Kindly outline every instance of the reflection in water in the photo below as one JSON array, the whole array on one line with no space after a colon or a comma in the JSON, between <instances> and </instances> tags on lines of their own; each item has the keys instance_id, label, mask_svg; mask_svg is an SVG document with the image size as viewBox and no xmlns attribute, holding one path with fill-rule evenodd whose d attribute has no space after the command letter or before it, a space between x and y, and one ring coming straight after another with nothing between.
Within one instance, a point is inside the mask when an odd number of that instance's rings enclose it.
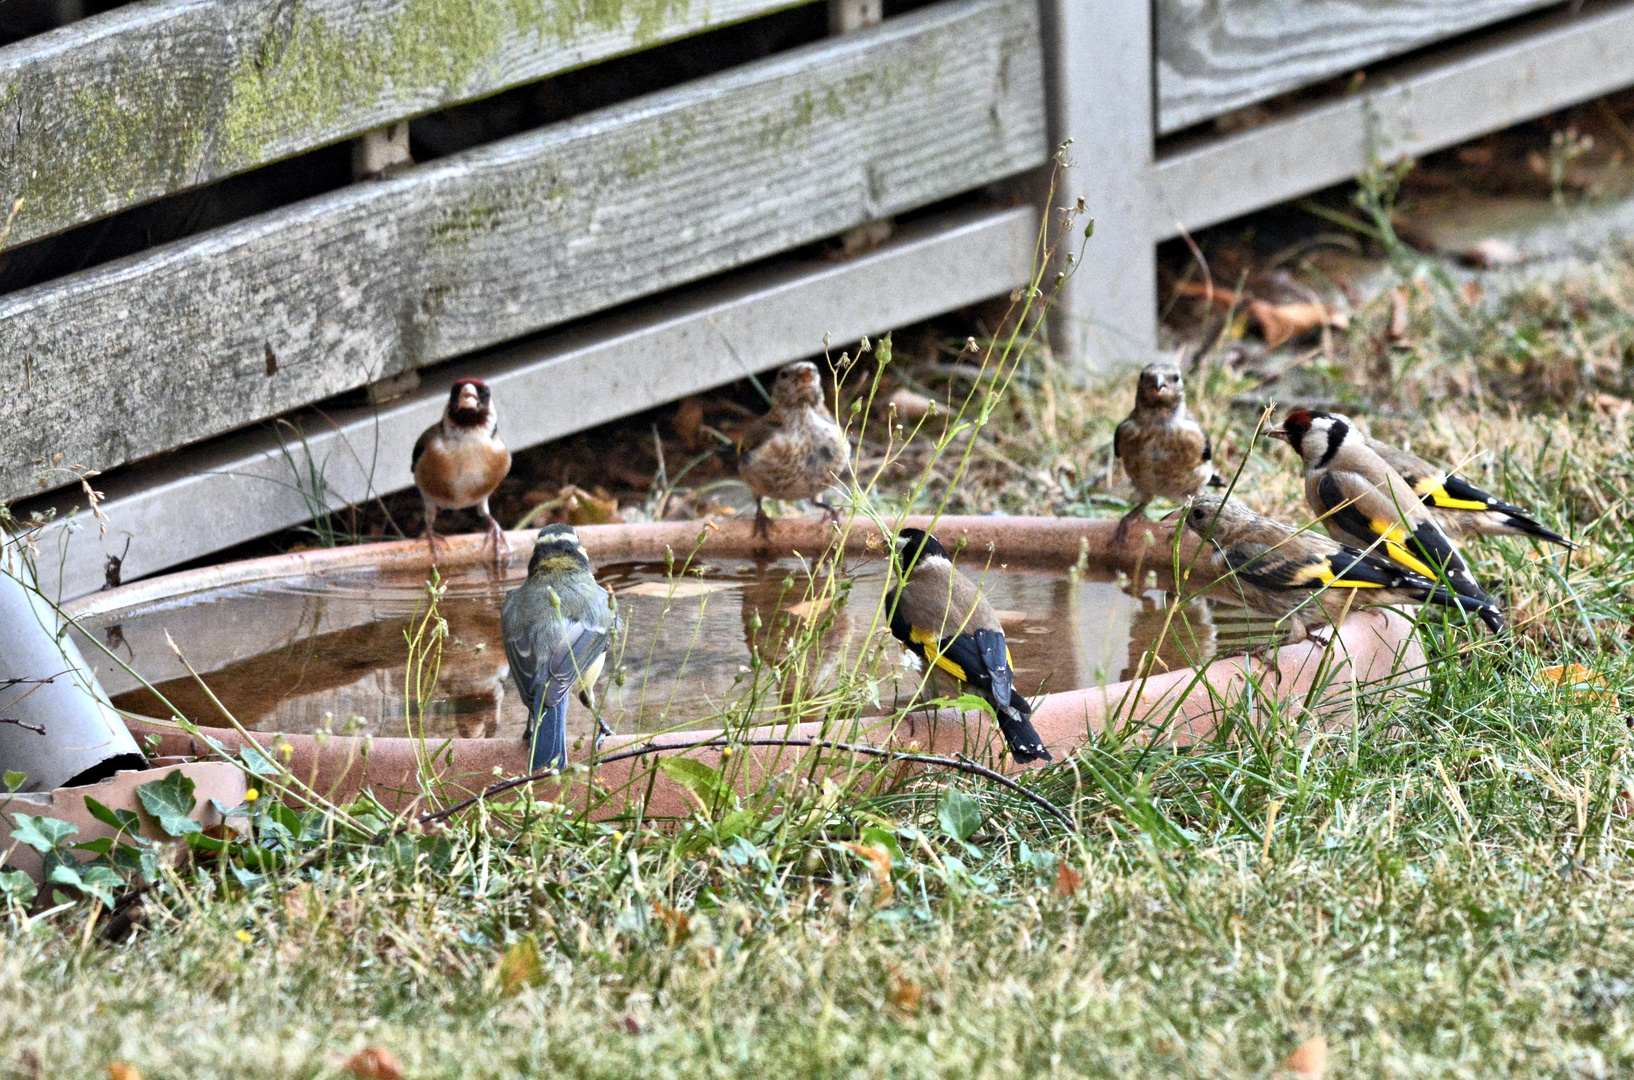
<instances>
[{"instance_id":1,"label":"reflection in water","mask_svg":"<svg viewBox=\"0 0 1634 1080\"><path fill-rule=\"evenodd\" d=\"M87 641L81 645L120 708L163 717L173 709L207 726L223 724L219 711L169 651L166 630L223 703L246 728L273 731L399 736L423 723L426 737L521 737L525 709L511 689L499 628L499 604L521 577L477 566L447 580L438 610L448 625L435 692L424 704L406 698L407 635L426 602L425 580L413 574L357 570L222 589L110 614L85 625L155 686L169 707ZM617 594L622 630L610 653L602 716L617 731L652 731L706 719L743 700L751 686L763 712L833 691L849 671L900 672L900 651L879 617L887 566L882 558L852 560L842 581L828 580L797 557L772 560L716 559L699 562L672 579L661 562L602 567L597 577ZM983 586L1006 628L1019 688L1030 695L1132 678L1148 653L1153 674L1268 643L1265 621L1199 600L1171 613L1163 594L1053 570L966 564L965 570ZM575 701L570 707L569 728L576 738L591 732L594 719ZM879 688L889 705L889 682Z\"/></svg>"}]
</instances>

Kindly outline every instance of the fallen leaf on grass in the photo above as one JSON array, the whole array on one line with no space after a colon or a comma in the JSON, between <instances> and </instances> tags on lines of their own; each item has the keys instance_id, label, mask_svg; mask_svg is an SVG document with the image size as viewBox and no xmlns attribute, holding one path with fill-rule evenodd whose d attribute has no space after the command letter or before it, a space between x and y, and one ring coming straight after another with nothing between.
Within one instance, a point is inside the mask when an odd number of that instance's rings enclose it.
<instances>
[{"instance_id":1,"label":"fallen leaf on grass","mask_svg":"<svg viewBox=\"0 0 1634 1080\"><path fill-rule=\"evenodd\" d=\"M343 1066L361 1080L403 1080L404 1072L400 1063L392 1052L380 1046L367 1046L348 1059Z\"/></svg>"},{"instance_id":2,"label":"fallen leaf on grass","mask_svg":"<svg viewBox=\"0 0 1634 1080\"><path fill-rule=\"evenodd\" d=\"M504 996L513 996L528 986L537 985L543 981L544 973L536 945L532 937L526 937L512 945L500 959L497 970L499 989Z\"/></svg>"},{"instance_id":3,"label":"fallen leaf on grass","mask_svg":"<svg viewBox=\"0 0 1634 1080\"><path fill-rule=\"evenodd\" d=\"M1288 341L1325 325L1338 329L1348 327L1348 319L1324 304L1311 302L1274 304L1261 300L1252 300L1246 306L1247 315L1259 325L1267 347L1273 349Z\"/></svg>"},{"instance_id":4,"label":"fallen leaf on grass","mask_svg":"<svg viewBox=\"0 0 1634 1080\"><path fill-rule=\"evenodd\" d=\"M905 977L893 972L890 977L887 996L889 1004L902 1016L913 1016L918 1012L923 996L923 990L920 985Z\"/></svg>"},{"instance_id":5,"label":"fallen leaf on grass","mask_svg":"<svg viewBox=\"0 0 1634 1080\"><path fill-rule=\"evenodd\" d=\"M1083 878L1081 874L1063 861L1058 867L1054 893L1057 897L1065 897L1073 895L1082 884Z\"/></svg>"},{"instance_id":6,"label":"fallen leaf on grass","mask_svg":"<svg viewBox=\"0 0 1634 1080\"><path fill-rule=\"evenodd\" d=\"M1300 1080L1321 1080L1325 1076L1327 1064L1327 1045L1324 1036L1316 1036L1297 1047L1282 1063L1281 1069Z\"/></svg>"},{"instance_id":7,"label":"fallen leaf on grass","mask_svg":"<svg viewBox=\"0 0 1634 1080\"><path fill-rule=\"evenodd\" d=\"M1558 687L1567 691L1570 700L1578 701L1601 700L1617 701L1617 695L1608 689L1606 680L1603 676L1580 664L1573 663L1568 665L1555 665L1539 670L1538 682L1546 686Z\"/></svg>"},{"instance_id":8,"label":"fallen leaf on grass","mask_svg":"<svg viewBox=\"0 0 1634 1080\"><path fill-rule=\"evenodd\" d=\"M667 941L671 944L685 940L690 934L690 919L687 914L654 900L652 907L654 914L665 928Z\"/></svg>"},{"instance_id":9,"label":"fallen leaf on grass","mask_svg":"<svg viewBox=\"0 0 1634 1080\"><path fill-rule=\"evenodd\" d=\"M113 1062L108 1064L107 1069L109 1080L142 1080L140 1073L131 1065L121 1062Z\"/></svg>"},{"instance_id":10,"label":"fallen leaf on grass","mask_svg":"<svg viewBox=\"0 0 1634 1080\"><path fill-rule=\"evenodd\" d=\"M843 846L868 862L871 873L875 881L875 887L873 903L875 908L881 908L890 902L894 893L894 888L891 878L892 858L890 852L884 848L865 845L853 842L846 842Z\"/></svg>"}]
</instances>

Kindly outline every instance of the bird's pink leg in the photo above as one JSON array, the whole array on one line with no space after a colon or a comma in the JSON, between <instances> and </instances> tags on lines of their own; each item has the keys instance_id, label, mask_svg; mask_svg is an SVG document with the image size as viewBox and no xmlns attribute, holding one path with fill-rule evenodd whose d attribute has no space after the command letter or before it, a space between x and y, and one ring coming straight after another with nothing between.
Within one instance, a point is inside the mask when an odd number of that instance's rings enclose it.
<instances>
[{"instance_id":1,"label":"bird's pink leg","mask_svg":"<svg viewBox=\"0 0 1634 1080\"><path fill-rule=\"evenodd\" d=\"M757 496L755 521L753 529L753 536L759 539L770 540L770 528L771 520L764 510L763 499Z\"/></svg>"},{"instance_id":2,"label":"bird's pink leg","mask_svg":"<svg viewBox=\"0 0 1634 1080\"><path fill-rule=\"evenodd\" d=\"M509 548L505 540L503 528L494 516L490 512L488 500L485 496L479 505L478 510L487 522L487 535L488 541L493 547L495 565L504 566L508 564Z\"/></svg>"},{"instance_id":3,"label":"bird's pink leg","mask_svg":"<svg viewBox=\"0 0 1634 1080\"><path fill-rule=\"evenodd\" d=\"M438 559L438 544L445 541L435 530L435 522L438 511L436 506L427 500L425 506L425 523L422 536L427 540L432 564L436 566Z\"/></svg>"}]
</instances>

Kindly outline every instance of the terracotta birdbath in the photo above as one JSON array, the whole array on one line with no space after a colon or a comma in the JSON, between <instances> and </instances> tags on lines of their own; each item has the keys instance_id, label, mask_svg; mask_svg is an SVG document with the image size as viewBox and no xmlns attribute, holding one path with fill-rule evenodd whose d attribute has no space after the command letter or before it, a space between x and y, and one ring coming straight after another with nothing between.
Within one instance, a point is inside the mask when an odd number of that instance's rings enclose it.
<instances>
[{"instance_id":1,"label":"terracotta birdbath","mask_svg":"<svg viewBox=\"0 0 1634 1080\"><path fill-rule=\"evenodd\" d=\"M1180 746L1213 737L1233 704L1252 692L1260 715L1279 708L1310 726L1333 729L1354 720L1358 687L1382 693L1424 665L1408 619L1392 611L1354 613L1324 645L1313 640L1257 656L1238 656L1103 686L1050 693L1035 700L1034 725L1058 762L1106 733ZM388 807L407 807L437 783L444 799L478 791L500 778L525 774L528 754L520 740L491 738L408 739L251 733L251 738L281 756L298 777L329 798L346 799L367 788ZM1114 521L984 516L939 518L934 531L950 550L962 542L965 558L1027 561L1066 570L1075 564L1140 579L1149 574L1158 588L1171 588L1174 552L1184 565L1192 550L1189 535L1178 544L1161 521L1116 535ZM656 765L662 756L686 756L721 769L741 791L758 790L772 777L806 766L799 747L752 745L756 739L794 741L838 736L814 722L735 732L725 759L718 732L687 730L665 735L614 735L599 749L602 759L641 745L667 749L596 766L597 786L629 797L598 800L598 815L626 813L634 799L652 816L685 816L695 805L690 793ZM411 541L300 552L167 575L89 596L68 606L68 615L104 622L119 612L204 591L360 567L404 571L429 570L427 546ZM586 526L579 533L595 565L663 560L667 552L727 557L766 552L746 520L712 519L671 523ZM944 710L856 722L840 738L852 745L968 757L1004 772L1016 773L985 713ZM816 520L786 519L773 524L773 552L819 555L835 537L834 529ZM200 755L198 740L172 726L131 719L137 739L157 738L159 754ZM483 536L455 536L439 559L445 570L489 557ZM882 550L882 538L873 526L860 521L845 534L847 554ZM586 797L582 772L567 784L540 782L535 794L579 805ZM534 533L507 533L512 559L526 560ZM247 742L235 729L213 729L208 734L231 752ZM864 759L829 753L822 770L867 767ZM930 528L930 519L910 519L907 523Z\"/></svg>"}]
</instances>

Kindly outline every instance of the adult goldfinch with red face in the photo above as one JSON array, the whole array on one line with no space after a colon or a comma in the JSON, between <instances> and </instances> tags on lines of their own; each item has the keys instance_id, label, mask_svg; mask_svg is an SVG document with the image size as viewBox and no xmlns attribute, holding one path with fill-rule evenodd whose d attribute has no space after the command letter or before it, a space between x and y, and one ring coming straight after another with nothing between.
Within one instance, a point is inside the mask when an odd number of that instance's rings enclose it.
<instances>
[{"instance_id":1,"label":"adult goldfinch with red face","mask_svg":"<svg viewBox=\"0 0 1634 1080\"><path fill-rule=\"evenodd\" d=\"M1303 531L1255 513L1236 501L1214 495L1198 495L1184 513L1184 525L1204 542L1202 555L1186 591L1236 602L1286 623L1289 644L1297 644L1313 636L1313 627L1337 625L1348 611L1363 607L1432 604L1455 607L1478 615L1495 631L1502 626L1501 614L1489 604L1459 594L1377 556L1367 554L1308 529Z\"/></svg>"},{"instance_id":2,"label":"adult goldfinch with red face","mask_svg":"<svg viewBox=\"0 0 1634 1080\"><path fill-rule=\"evenodd\" d=\"M1014 674L1002 625L987 599L951 562L945 550L934 537L917 528L901 529L896 540L898 573L884 602L893 635L933 673L944 675L988 703L1016 763L1052 760L1031 722L1031 704L1014 686Z\"/></svg>"},{"instance_id":3,"label":"adult goldfinch with red face","mask_svg":"<svg viewBox=\"0 0 1634 1080\"><path fill-rule=\"evenodd\" d=\"M1456 539L1486 535L1505 535L1530 537L1575 550L1573 542L1542 525L1523 509L1504 502L1476 487L1454 473L1437 469L1421 458L1397 447L1369 438L1366 444L1405 480L1447 533Z\"/></svg>"},{"instance_id":4,"label":"adult goldfinch with red face","mask_svg":"<svg viewBox=\"0 0 1634 1080\"><path fill-rule=\"evenodd\" d=\"M1288 416L1280 427L1267 430L1266 435L1289 443L1303 460L1306 502L1334 539L1385 559L1399 567L1431 581L1445 581L1454 592L1498 610L1493 600L1476 580L1455 544L1423 505L1411 486L1372 449L1346 416L1299 409Z\"/></svg>"},{"instance_id":5,"label":"adult goldfinch with red face","mask_svg":"<svg viewBox=\"0 0 1634 1080\"><path fill-rule=\"evenodd\" d=\"M489 510L489 498L509 472L512 456L497 435L498 420L488 384L476 379L463 379L453 383L442 419L424 432L415 443L412 454L413 477L424 501L424 533L435 561L439 536L434 529L438 511L476 508L486 521L496 560L503 550L503 530Z\"/></svg>"},{"instance_id":6,"label":"adult goldfinch with red face","mask_svg":"<svg viewBox=\"0 0 1634 1080\"><path fill-rule=\"evenodd\" d=\"M1184 380L1179 368L1166 362L1148 365L1138 377L1136 405L1130 415L1118 425L1114 435L1114 453L1138 493L1137 501L1125 516L1125 524L1143 515L1147 505L1156 497L1182 500L1200 491L1206 485L1221 486L1213 467L1211 442L1206 432L1189 414L1185 405Z\"/></svg>"}]
</instances>

